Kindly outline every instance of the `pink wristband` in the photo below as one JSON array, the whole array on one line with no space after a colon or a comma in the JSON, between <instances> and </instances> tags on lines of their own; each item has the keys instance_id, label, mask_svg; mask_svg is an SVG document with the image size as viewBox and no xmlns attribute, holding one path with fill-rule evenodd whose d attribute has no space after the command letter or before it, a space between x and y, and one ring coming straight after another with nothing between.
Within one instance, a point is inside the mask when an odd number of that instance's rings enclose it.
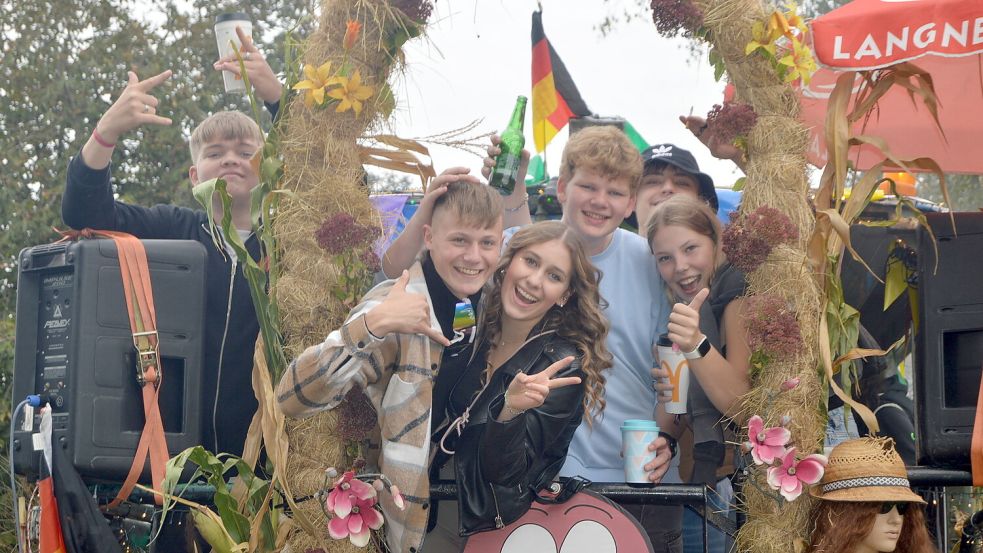
<instances>
[{"instance_id":1,"label":"pink wristband","mask_svg":"<svg viewBox=\"0 0 983 553\"><path fill-rule=\"evenodd\" d=\"M94 128L92 132L92 136L98 144L106 148L114 148L116 144L114 143L110 143L103 138L98 132L97 129Z\"/></svg>"}]
</instances>

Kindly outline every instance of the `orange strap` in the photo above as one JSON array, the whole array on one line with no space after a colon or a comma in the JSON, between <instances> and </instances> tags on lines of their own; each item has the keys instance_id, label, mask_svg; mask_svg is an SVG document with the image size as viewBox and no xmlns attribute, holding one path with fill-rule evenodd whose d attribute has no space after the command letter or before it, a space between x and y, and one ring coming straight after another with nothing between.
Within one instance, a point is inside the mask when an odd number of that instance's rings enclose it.
<instances>
[{"instance_id":1,"label":"orange strap","mask_svg":"<svg viewBox=\"0 0 983 553\"><path fill-rule=\"evenodd\" d=\"M976 411L970 453L971 459L973 486L983 486L983 375L981 375L981 381Z\"/></svg>"},{"instance_id":2,"label":"orange strap","mask_svg":"<svg viewBox=\"0 0 983 553\"><path fill-rule=\"evenodd\" d=\"M125 298L135 347L137 351L137 379L141 386L144 407L145 423L129 473L116 496L106 508L112 510L128 497L142 473L149 453L153 486L155 490L161 491L167 462L169 457L163 425L158 403L158 393L163 377L159 361L159 344L149 267L145 249L141 241L132 235L120 232L84 229L75 235L71 234L65 237L80 236L85 238L100 237L112 239L116 243ZM155 502L162 505L162 496L155 494Z\"/></svg>"}]
</instances>

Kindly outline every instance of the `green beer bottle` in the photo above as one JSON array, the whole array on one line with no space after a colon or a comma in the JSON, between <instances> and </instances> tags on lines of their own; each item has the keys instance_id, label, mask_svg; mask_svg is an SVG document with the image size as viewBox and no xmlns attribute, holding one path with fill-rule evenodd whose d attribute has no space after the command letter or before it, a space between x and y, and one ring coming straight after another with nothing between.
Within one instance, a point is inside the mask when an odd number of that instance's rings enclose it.
<instances>
[{"instance_id":1,"label":"green beer bottle","mask_svg":"<svg viewBox=\"0 0 983 553\"><path fill-rule=\"evenodd\" d=\"M518 96L509 124L501 135L501 152L496 158L496 162L489 177L489 185L495 188L503 195L510 195L516 186L517 176L522 150L525 142L523 133L524 117L527 100L526 96Z\"/></svg>"}]
</instances>

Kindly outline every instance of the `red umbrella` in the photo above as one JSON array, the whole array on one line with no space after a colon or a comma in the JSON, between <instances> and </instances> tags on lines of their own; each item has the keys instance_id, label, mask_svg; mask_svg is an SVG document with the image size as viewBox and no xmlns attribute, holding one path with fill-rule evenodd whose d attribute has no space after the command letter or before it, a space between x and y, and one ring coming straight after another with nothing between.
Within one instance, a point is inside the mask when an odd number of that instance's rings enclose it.
<instances>
[{"instance_id":1,"label":"red umbrella","mask_svg":"<svg viewBox=\"0 0 983 553\"><path fill-rule=\"evenodd\" d=\"M936 54L949 57L983 53L983 3L979 0L856 0L814 20L811 25L815 50L819 62L828 67L859 70L879 68L914 59L927 54Z\"/></svg>"},{"instance_id":2,"label":"red umbrella","mask_svg":"<svg viewBox=\"0 0 983 553\"><path fill-rule=\"evenodd\" d=\"M809 158L815 165L825 165L825 145L823 131L829 94L842 71L885 67L908 60L931 74L939 106L939 120L945 136L921 100L912 98L906 90L896 86L878 102L878 108L869 119L857 121L852 128L854 134L872 135L885 139L894 157L900 159L932 157L947 173L983 173L983 67L983 0L856 0L812 21L813 43L818 60L829 68L820 68L809 84L801 89L802 120L811 127ZM865 146L852 149L850 158L857 169L866 169L885 158L875 148ZM858 74L854 93L863 81Z\"/></svg>"},{"instance_id":3,"label":"red umbrella","mask_svg":"<svg viewBox=\"0 0 983 553\"><path fill-rule=\"evenodd\" d=\"M945 132L943 136L928 109L918 100L913 100L906 90L896 87L888 92L878 103L878 109L868 121L860 120L853 124L853 133L882 137L886 140L893 155L899 159L932 158L948 173L983 174L983 72L983 55L959 58L924 57L914 62L922 69L931 73L939 106L939 120ZM826 101L841 72L822 68L814 74L809 85L800 89L801 120L811 127L808 159L818 167L826 164L826 145L823 131L827 109ZM884 159L884 155L870 145L852 148L850 158L857 169L867 169ZM862 82L858 74L856 88Z\"/></svg>"}]
</instances>

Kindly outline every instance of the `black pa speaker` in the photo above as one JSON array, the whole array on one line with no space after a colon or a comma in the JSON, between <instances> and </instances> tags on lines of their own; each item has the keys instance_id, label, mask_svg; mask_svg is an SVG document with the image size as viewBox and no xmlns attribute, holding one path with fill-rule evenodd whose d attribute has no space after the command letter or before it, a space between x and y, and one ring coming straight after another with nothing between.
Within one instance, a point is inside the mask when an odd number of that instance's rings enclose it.
<instances>
[{"instance_id":1,"label":"black pa speaker","mask_svg":"<svg viewBox=\"0 0 983 553\"><path fill-rule=\"evenodd\" d=\"M983 286L980 279L983 274L983 212L931 213L926 215L932 233L919 228L918 265L919 325L915 343L916 449L919 464L941 465L962 468L970 465L970 448L983 363Z\"/></svg>"},{"instance_id":2,"label":"black pa speaker","mask_svg":"<svg viewBox=\"0 0 983 553\"><path fill-rule=\"evenodd\" d=\"M136 358L123 291L116 246L110 239L51 244L25 249L20 254L17 295L14 396L18 401L30 394L38 394L52 406L53 446L66 449L80 475L122 482L130 468L144 424L142 393L136 379ZM195 241L143 240L148 257L157 319L162 371L159 404L171 455L202 442L202 370L204 350L205 272L206 250ZM32 446L31 434L38 430L39 416L36 411L30 432L25 430L19 413L13 444L15 472L33 477L37 475L39 455Z\"/></svg>"}]
</instances>

